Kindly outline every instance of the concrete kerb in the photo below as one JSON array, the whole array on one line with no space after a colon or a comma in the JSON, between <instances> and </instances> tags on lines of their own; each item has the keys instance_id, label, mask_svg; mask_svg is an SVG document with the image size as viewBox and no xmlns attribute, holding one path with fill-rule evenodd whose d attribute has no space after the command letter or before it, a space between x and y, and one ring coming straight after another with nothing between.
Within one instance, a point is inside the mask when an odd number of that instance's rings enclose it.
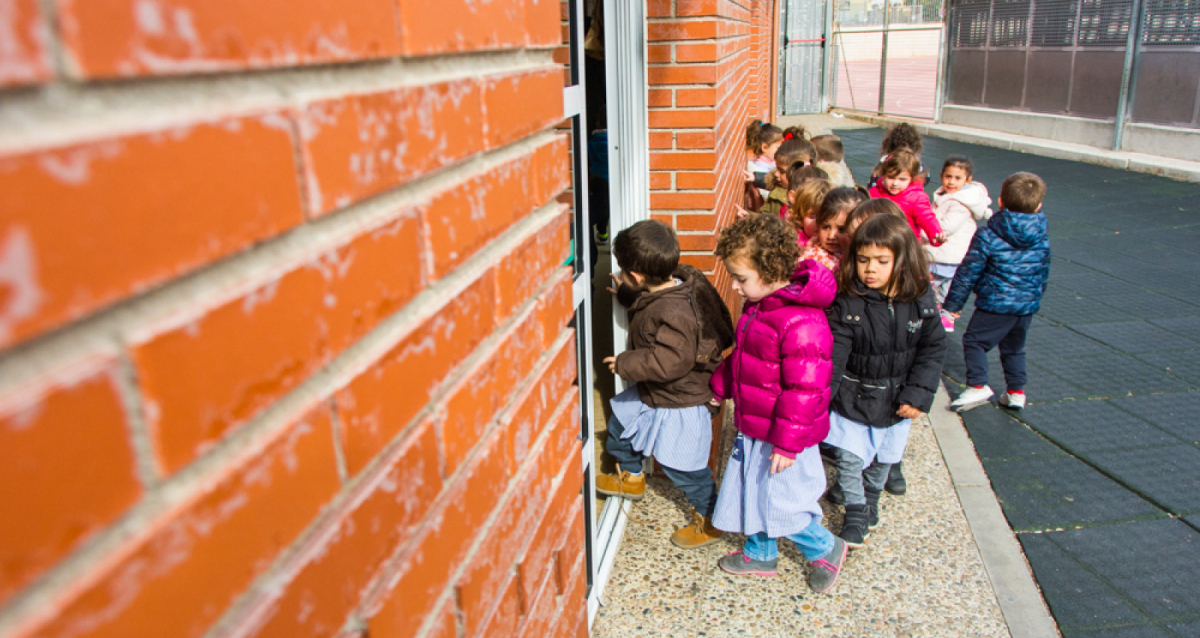
<instances>
[{"instance_id":1,"label":"concrete kerb","mask_svg":"<svg viewBox=\"0 0 1200 638\"><path fill-rule=\"evenodd\" d=\"M999 148L1059 159L1097 164L1119 169L1148 173L1182 181L1200 182L1200 163L1139 153L1108 150L1080 144L1075 144L996 131L893 117L847 112L844 117L883 127L906 121L916 127L921 134L967 143Z\"/></svg>"},{"instance_id":2,"label":"concrete kerb","mask_svg":"<svg viewBox=\"0 0 1200 638\"><path fill-rule=\"evenodd\" d=\"M939 389L929 416L932 428L990 580L1003 616L1012 638L1056 638L1060 636L1055 622L1047 608L1019 544L1009 526L960 417L947 409L950 399L943 385Z\"/></svg>"}]
</instances>

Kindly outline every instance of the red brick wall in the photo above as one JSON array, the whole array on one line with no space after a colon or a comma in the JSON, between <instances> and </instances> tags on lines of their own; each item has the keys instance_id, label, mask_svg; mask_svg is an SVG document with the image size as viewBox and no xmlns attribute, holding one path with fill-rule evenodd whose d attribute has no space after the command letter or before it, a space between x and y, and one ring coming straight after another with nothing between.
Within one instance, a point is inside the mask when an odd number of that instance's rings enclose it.
<instances>
[{"instance_id":1,"label":"red brick wall","mask_svg":"<svg viewBox=\"0 0 1200 638\"><path fill-rule=\"evenodd\" d=\"M396 636L577 635L586 629L578 402L568 269L569 218L555 198L568 186L568 143L554 128L562 114L562 71L552 58L560 37L558 0L344 0L180 0L171 3L106 0L14 1L0 32L15 35L0 61L0 296L0 637Z\"/></svg>"}]
</instances>

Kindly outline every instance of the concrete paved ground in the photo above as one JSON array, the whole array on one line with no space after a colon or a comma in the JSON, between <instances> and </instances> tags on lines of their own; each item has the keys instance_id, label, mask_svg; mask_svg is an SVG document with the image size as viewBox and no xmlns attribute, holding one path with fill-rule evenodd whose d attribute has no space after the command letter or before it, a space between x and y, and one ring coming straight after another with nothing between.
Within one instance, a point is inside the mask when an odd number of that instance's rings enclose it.
<instances>
[{"instance_id":1,"label":"concrete paved ground","mask_svg":"<svg viewBox=\"0 0 1200 638\"><path fill-rule=\"evenodd\" d=\"M1045 202L1054 253L1049 290L1029 337L1029 408L1017 415L989 405L966 414L965 423L1010 525L1015 530L1063 636L1106 638L1200 636L1200 391L1200 186L1144 174L928 137L922 157L933 174L948 153L965 153L975 160L977 177L996 196L1004 176L1021 169L1039 173L1050 186ZM847 147L847 160L857 175L865 175L878 156L879 129L839 130ZM952 382L964 380L960 341L965 315L947 358L946 373ZM997 357L992 356L991 386L998 390L1005 388Z\"/></svg>"}]
</instances>

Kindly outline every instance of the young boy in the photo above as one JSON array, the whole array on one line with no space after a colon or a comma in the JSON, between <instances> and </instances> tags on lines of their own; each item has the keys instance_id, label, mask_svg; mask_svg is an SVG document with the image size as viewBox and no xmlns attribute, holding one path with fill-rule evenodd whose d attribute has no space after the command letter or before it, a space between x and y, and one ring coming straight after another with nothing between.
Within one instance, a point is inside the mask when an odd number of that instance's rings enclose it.
<instances>
[{"instance_id":1,"label":"young boy","mask_svg":"<svg viewBox=\"0 0 1200 638\"><path fill-rule=\"evenodd\" d=\"M810 140L817 152L817 161L815 165L827 174L835 186L854 188L856 184L852 174L844 160L844 145L838 136L829 134L814 137Z\"/></svg>"},{"instance_id":2,"label":"young boy","mask_svg":"<svg viewBox=\"0 0 1200 638\"><path fill-rule=\"evenodd\" d=\"M1047 231L1047 218L1040 208L1047 188L1044 181L1034 173L1020 172L1009 176L1002 185L998 206L1000 210L974 235L969 251L956 273L942 308L958 319L969 293L976 292L976 308L962 340L967 371L967 389L949 406L952 410L963 412L988 402L994 393L987 385L988 371L987 352L998 345L1007 388L998 401L1003 407L1020 410L1026 405L1025 386L1027 380L1024 345L1033 315L1037 312L1048 281L1051 254Z\"/></svg>"},{"instance_id":3,"label":"young boy","mask_svg":"<svg viewBox=\"0 0 1200 638\"><path fill-rule=\"evenodd\" d=\"M709 381L725 349L733 345L734 330L730 313L714 287L697 268L679 264L679 245L673 229L658 221L641 221L616 235L611 251L621 272L613 277L619 288L608 288L628 310L630 350L604 360L611 372L634 384L611 400L612 416L608 424L607 450L619 463L619 474L601 474L595 479L598 493L640 501L647 487L641 466L647 455L653 455L692 506L692 522L676 531L670 540L685 550L714 543L724 535L710 523L716 501L715 483L708 465L712 437Z\"/></svg>"}]
</instances>

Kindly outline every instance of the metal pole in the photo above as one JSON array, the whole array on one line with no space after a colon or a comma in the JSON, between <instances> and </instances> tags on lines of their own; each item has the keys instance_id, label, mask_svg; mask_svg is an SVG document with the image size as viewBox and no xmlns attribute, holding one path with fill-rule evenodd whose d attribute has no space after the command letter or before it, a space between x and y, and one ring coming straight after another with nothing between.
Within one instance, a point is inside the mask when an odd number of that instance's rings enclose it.
<instances>
[{"instance_id":1,"label":"metal pole","mask_svg":"<svg viewBox=\"0 0 1200 638\"><path fill-rule=\"evenodd\" d=\"M890 5L889 0L884 0L883 15L882 52L880 71L878 111L881 116L885 110L885 89L888 49L888 40L890 24Z\"/></svg>"},{"instance_id":2,"label":"metal pole","mask_svg":"<svg viewBox=\"0 0 1200 638\"><path fill-rule=\"evenodd\" d=\"M949 4L951 0L944 0L940 16L943 32L939 41L938 64L935 91L934 122L940 124L942 120L942 109L946 96L948 82L946 77L949 73L949 64L948 60L950 49L950 9Z\"/></svg>"},{"instance_id":3,"label":"metal pole","mask_svg":"<svg viewBox=\"0 0 1200 638\"><path fill-rule=\"evenodd\" d=\"M1136 81L1136 77L1133 72L1138 50L1140 46L1143 21L1143 5L1142 0L1133 0L1132 13L1122 76L1121 90L1118 103L1113 139L1112 150L1120 150L1123 142L1124 132L1131 109L1132 87Z\"/></svg>"},{"instance_id":4,"label":"metal pole","mask_svg":"<svg viewBox=\"0 0 1200 638\"><path fill-rule=\"evenodd\" d=\"M832 46L833 16L837 6L842 0L828 0L825 4L825 22L822 47L823 62L822 95L820 112L824 113L830 110L831 99L830 95L835 85L831 77L833 65Z\"/></svg>"}]
</instances>

